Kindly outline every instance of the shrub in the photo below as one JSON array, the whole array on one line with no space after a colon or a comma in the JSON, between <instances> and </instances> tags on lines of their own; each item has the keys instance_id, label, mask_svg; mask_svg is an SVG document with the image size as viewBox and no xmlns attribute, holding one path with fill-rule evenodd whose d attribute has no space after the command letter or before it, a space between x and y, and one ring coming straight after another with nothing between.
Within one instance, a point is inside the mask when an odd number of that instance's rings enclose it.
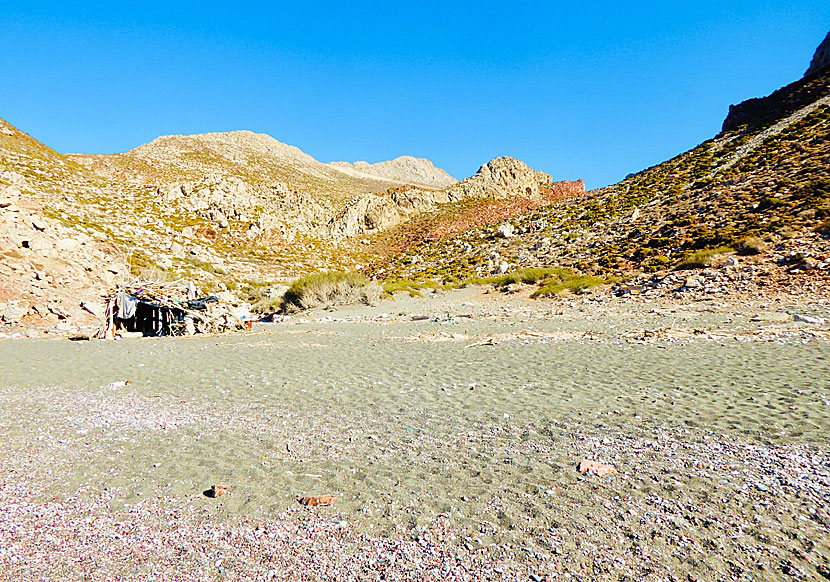
<instances>
[{"instance_id":1,"label":"shrub","mask_svg":"<svg viewBox=\"0 0 830 582\"><path fill-rule=\"evenodd\" d=\"M686 256L686 258L676 267L679 269L687 269L702 268L711 266L716 255L727 253L732 251L732 248L726 246L714 248L697 250Z\"/></svg>"},{"instance_id":2,"label":"shrub","mask_svg":"<svg viewBox=\"0 0 830 582\"><path fill-rule=\"evenodd\" d=\"M562 268L527 268L493 278L491 282L497 286L504 287L508 285L517 283L534 284L552 278L561 279L573 275L573 270Z\"/></svg>"},{"instance_id":3,"label":"shrub","mask_svg":"<svg viewBox=\"0 0 830 582\"><path fill-rule=\"evenodd\" d=\"M742 256L757 255L763 251L764 247L764 241L757 237L748 236L741 239L735 243L734 247L735 251Z\"/></svg>"},{"instance_id":4,"label":"shrub","mask_svg":"<svg viewBox=\"0 0 830 582\"><path fill-rule=\"evenodd\" d=\"M765 196L760 201L755 209L756 212L759 212L772 209L779 208L786 205L786 202L781 198Z\"/></svg>"},{"instance_id":5,"label":"shrub","mask_svg":"<svg viewBox=\"0 0 830 582\"><path fill-rule=\"evenodd\" d=\"M579 294L584 292L588 289L604 284L607 281L599 277L584 275L572 275L562 280L552 281L546 284L531 295L532 298L551 296L567 290L575 294Z\"/></svg>"},{"instance_id":6,"label":"shrub","mask_svg":"<svg viewBox=\"0 0 830 582\"><path fill-rule=\"evenodd\" d=\"M406 280L400 280L391 282L384 283L382 287L385 294L392 296L397 292L405 291L409 293L410 297L423 297L423 294L419 290L430 286L429 284Z\"/></svg>"},{"instance_id":7,"label":"shrub","mask_svg":"<svg viewBox=\"0 0 830 582\"><path fill-rule=\"evenodd\" d=\"M828 219L821 223L815 230L819 233L825 235L830 235L830 219Z\"/></svg>"},{"instance_id":8,"label":"shrub","mask_svg":"<svg viewBox=\"0 0 830 582\"><path fill-rule=\"evenodd\" d=\"M308 309L321 305L339 305L357 303L361 302L371 304L379 300L382 290L379 285L370 281L364 276L357 273L345 272L330 272L310 275L297 280L288 289L282 299L281 310L285 312L291 312Z\"/></svg>"}]
</instances>

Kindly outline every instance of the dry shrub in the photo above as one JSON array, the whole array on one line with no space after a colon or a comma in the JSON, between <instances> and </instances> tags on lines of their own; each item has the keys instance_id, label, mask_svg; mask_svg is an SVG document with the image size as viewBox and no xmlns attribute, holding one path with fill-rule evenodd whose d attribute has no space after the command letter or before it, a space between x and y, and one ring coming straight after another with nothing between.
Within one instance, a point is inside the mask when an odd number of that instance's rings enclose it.
<instances>
[{"instance_id":1,"label":"dry shrub","mask_svg":"<svg viewBox=\"0 0 830 582\"><path fill-rule=\"evenodd\" d=\"M383 291L378 284L357 273L343 272L315 273L293 282L283 297L281 308L282 312L293 312L312 308L322 305L341 305L359 303L373 304L379 300Z\"/></svg>"}]
</instances>

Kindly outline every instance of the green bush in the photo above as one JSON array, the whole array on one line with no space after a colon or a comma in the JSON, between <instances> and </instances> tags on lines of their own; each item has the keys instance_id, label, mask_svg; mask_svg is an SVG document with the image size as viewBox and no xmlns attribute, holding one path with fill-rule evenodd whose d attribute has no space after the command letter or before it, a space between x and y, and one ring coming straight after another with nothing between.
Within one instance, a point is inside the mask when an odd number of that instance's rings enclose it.
<instances>
[{"instance_id":1,"label":"green bush","mask_svg":"<svg viewBox=\"0 0 830 582\"><path fill-rule=\"evenodd\" d=\"M567 290L575 294L579 294L584 292L589 289L606 283L606 280L598 277L585 275L572 275L564 280L552 281L543 286L530 296L534 298L552 296Z\"/></svg>"},{"instance_id":2,"label":"green bush","mask_svg":"<svg viewBox=\"0 0 830 582\"><path fill-rule=\"evenodd\" d=\"M361 274L349 272L328 272L310 275L297 280L288 289L282 299L281 310L285 312L291 312L308 309L322 305L339 305L363 302L369 304L376 302L380 297L382 290L379 285L369 280Z\"/></svg>"},{"instance_id":3,"label":"green bush","mask_svg":"<svg viewBox=\"0 0 830 582\"><path fill-rule=\"evenodd\" d=\"M526 268L493 278L492 283L497 286L502 287L512 284L520 283L529 284L535 284L553 278L561 279L573 275L573 270L562 268Z\"/></svg>"},{"instance_id":4,"label":"green bush","mask_svg":"<svg viewBox=\"0 0 830 582\"><path fill-rule=\"evenodd\" d=\"M676 267L680 270L686 269L703 268L711 266L716 255L732 252L733 248L723 246L718 248L701 249L688 254L684 260Z\"/></svg>"}]
</instances>

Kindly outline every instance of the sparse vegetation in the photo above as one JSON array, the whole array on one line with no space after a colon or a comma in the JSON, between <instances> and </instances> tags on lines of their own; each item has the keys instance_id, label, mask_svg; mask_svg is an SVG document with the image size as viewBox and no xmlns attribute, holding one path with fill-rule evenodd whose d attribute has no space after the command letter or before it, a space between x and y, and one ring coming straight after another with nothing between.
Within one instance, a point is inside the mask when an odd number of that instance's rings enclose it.
<instances>
[{"instance_id":1,"label":"sparse vegetation","mask_svg":"<svg viewBox=\"0 0 830 582\"><path fill-rule=\"evenodd\" d=\"M566 291L576 294L581 294L591 288L599 286L609 282L602 278L594 276L584 275L572 275L565 278L557 280L550 280L543 284L544 285L530 296L535 298L553 296Z\"/></svg>"},{"instance_id":2,"label":"sparse vegetation","mask_svg":"<svg viewBox=\"0 0 830 582\"><path fill-rule=\"evenodd\" d=\"M562 268L528 268L494 277L488 281L499 287L504 287L511 284L521 283L526 284L534 284L555 279L563 279L573 275L573 270Z\"/></svg>"}]
</instances>

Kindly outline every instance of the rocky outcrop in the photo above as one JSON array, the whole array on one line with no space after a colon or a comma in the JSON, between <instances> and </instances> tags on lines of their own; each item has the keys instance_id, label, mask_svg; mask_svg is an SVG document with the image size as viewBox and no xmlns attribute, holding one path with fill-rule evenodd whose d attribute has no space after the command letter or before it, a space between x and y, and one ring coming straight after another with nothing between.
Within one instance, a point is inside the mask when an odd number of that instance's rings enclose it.
<instances>
[{"instance_id":1,"label":"rocky outcrop","mask_svg":"<svg viewBox=\"0 0 830 582\"><path fill-rule=\"evenodd\" d=\"M450 198L457 199L479 197L499 199L520 196L533 200L539 200L547 189L552 187L553 181L550 176L542 172L535 171L519 160L509 157L497 158L482 166L475 175L450 188Z\"/></svg>"},{"instance_id":2,"label":"rocky outcrop","mask_svg":"<svg viewBox=\"0 0 830 582\"><path fill-rule=\"evenodd\" d=\"M403 184L408 184L428 188L442 189L450 186L458 182L443 169L436 168L430 160L417 158L409 156L402 156L390 161L371 164L361 161L351 164L344 162L334 162L329 165L342 169L350 169L364 174L391 180Z\"/></svg>"},{"instance_id":3,"label":"rocky outcrop","mask_svg":"<svg viewBox=\"0 0 830 582\"><path fill-rule=\"evenodd\" d=\"M805 77L780 89L765 97L750 99L736 105L730 105L728 114L722 125L722 132L733 131L744 126L750 129L761 127L775 122L830 94L830 68L828 64L828 51L830 51L830 32L827 37L819 46Z\"/></svg>"},{"instance_id":4,"label":"rocky outcrop","mask_svg":"<svg viewBox=\"0 0 830 582\"><path fill-rule=\"evenodd\" d=\"M805 74L805 77L815 76L827 72L830 67L830 33L829 31L825 38L816 51L809 67Z\"/></svg>"}]
</instances>

